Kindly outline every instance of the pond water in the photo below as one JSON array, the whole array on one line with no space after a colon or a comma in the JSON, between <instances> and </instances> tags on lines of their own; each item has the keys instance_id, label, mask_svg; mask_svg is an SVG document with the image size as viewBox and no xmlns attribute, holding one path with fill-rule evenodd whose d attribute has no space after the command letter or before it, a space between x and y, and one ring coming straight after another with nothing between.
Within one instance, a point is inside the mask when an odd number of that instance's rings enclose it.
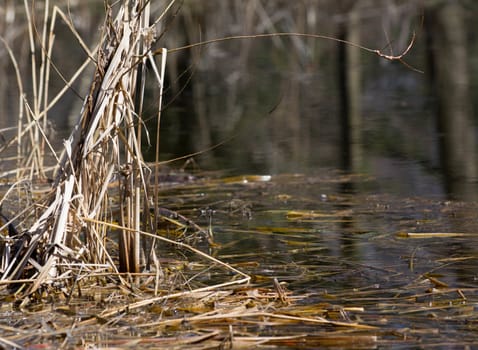
<instances>
[{"instance_id":1,"label":"pond water","mask_svg":"<svg viewBox=\"0 0 478 350\"><path fill-rule=\"evenodd\" d=\"M324 307L330 310L351 310L334 317L332 311L327 316L340 321L353 321L378 327L372 331L348 332L348 342L342 348L408 348L412 347L435 348L462 348L477 345L476 332L478 292L477 260L478 224L476 217L477 204L383 194L376 194L376 179L359 175L352 176L322 168L319 176L283 175L270 177L246 176L202 181L180 188L161 191L165 205L180 212L212 231L217 245L210 253L251 275L256 286L270 286L274 278L283 283L288 290L303 297L299 303L313 314ZM319 326L288 326L259 329L261 335L290 335L305 332L311 337L335 336L332 331ZM373 344L354 343L354 337L365 334L377 335L377 342Z\"/></svg>"},{"instance_id":2,"label":"pond water","mask_svg":"<svg viewBox=\"0 0 478 350\"><path fill-rule=\"evenodd\" d=\"M405 62L391 62L362 51L356 61L350 61L350 51L341 52L335 43L321 43L316 56L294 56L294 42L283 41L277 46L272 42L252 40L248 58L240 56L244 46L231 43L204 50L195 63L206 67L193 72L185 90L165 112L162 123L162 151L164 160L200 151L185 167L190 170L216 170L235 177L230 181L218 181L215 186L192 186L165 197L165 204L193 217L204 226L210 226L220 247L213 252L219 259L242 266L260 283L267 285L275 278L286 283L288 290L307 296L303 303L312 307L329 303L344 308L363 307L363 312L342 315L341 321L349 319L378 327L378 347L403 348L415 347L458 348L477 345L476 329L478 292L477 263L477 159L475 99L476 93L476 45L465 45L470 55L462 64L468 68L467 79L456 82L451 77L458 62L447 52L461 49L436 38L441 33L435 30L438 22L444 32L466 37L466 29L448 26L440 13L434 17L415 42ZM304 331L314 334L322 330L305 327L298 329L282 329L283 334ZM461 91L464 86L469 91L466 98ZM243 174L263 175L263 178L249 177Z\"/></svg>"}]
</instances>

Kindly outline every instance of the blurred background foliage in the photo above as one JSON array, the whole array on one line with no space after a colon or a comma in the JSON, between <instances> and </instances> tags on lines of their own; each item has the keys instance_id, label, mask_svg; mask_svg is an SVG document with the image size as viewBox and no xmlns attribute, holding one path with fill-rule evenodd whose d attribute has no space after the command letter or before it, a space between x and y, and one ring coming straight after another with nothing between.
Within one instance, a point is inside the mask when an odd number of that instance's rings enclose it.
<instances>
[{"instance_id":1,"label":"blurred background foliage","mask_svg":"<svg viewBox=\"0 0 478 350\"><path fill-rule=\"evenodd\" d=\"M207 40L229 36L284 32L313 33L348 41L392 55L398 55L406 49L415 33L416 37L412 48L402 61L389 61L374 54L336 41L293 36L234 40L172 52L168 57L168 72L160 151L164 160L204 150L194 161L203 169L223 169L232 174L247 173L297 173L318 174L324 167L368 174L380 178L381 190L459 198L476 199L477 159L476 133L477 69L478 61L475 25L478 5L475 1L362 0L354 1L306 0L295 1L231 0L186 0L175 4L176 8L157 29L158 47L172 49ZM4 0L0 5L0 34L12 49L18 61L27 93L31 84L29 47L24 4L14 0ZM65 24L58 21L55 28L55 47L51 58L58 71L52 72L50 97L59 91L87 57ZM81 76L50 113L51 134L58 143L69 134L79 115L83 97L87 94L92 75L91 70ZM68 13L81 36L90 47L95 46L104 20L105 5L102 0L51 1ZM13 67L3 42L0 49L0 130L15 126L18 113L18 95ZM151 133L155 129L156 87L150 86L148 90L149 103L143 114L151 119ZM42 21L44 1L35 1L33 13L39 26ZM154 0L153 11L160 12L169 2ZM155 146L144 143L145 156L151 158ZM2 139L8 139L9 130L2 130Z\"/></svg>"}]
</instances>

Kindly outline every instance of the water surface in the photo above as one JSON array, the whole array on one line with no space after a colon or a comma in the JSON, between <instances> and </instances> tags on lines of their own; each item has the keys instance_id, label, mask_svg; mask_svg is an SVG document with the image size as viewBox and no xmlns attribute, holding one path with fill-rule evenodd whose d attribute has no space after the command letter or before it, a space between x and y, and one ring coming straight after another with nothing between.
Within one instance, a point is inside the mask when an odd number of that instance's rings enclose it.
<instances>
[{"instance_id":1,"label":"water surface","mask_svg":"<svg viewBox=\"0 0 478 350\"><path fill-rule=\"evenodd\" d=\"M323 308L360 311L344 311L335 319L346 322L354 321L378 327L370 333L378 336L377 347L406 348L412 346L437 347L476 345L476 307L478 300L478 284L476 272L478 233L475 203L445 201L435 198L397 196L389 194L377 194L375 178L359 175L348 175L323 168L317 176L288 175L268 177L242 176L191 185L182 189L162 191L165 205L178 210L211 230L218 246L210 251L214 256L252 274L255 286L270 286L274 278L285 283L286 289L304 297L299 303L313 311ZM322 336L328 332L322 327L290 326L258 330L261 335L281 334L288 335L306 332L312 336Z\"/></svg>"}]
</instances>

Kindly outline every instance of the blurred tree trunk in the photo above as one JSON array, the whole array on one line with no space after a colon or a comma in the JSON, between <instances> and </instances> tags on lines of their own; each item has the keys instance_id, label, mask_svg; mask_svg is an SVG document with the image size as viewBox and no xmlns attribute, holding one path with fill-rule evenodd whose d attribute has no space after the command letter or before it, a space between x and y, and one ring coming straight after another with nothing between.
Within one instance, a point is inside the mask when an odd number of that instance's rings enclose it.
<instances>
[{"instance_id":1,"label":"blurred tree trunk","mask_svg":"<svg viewBox=\"0 0 478 350\"><path fill-rule=\"evenodd\" d=\"M445 171L446 182L448 192L467 196L471 195L465 187L466 183L477 178L477 168L475 156L476 148L476 138L474 133L471 95L470 90L470 80L469 59L465 21L465 11L459 2L444 2L444 4L426 12L426 30L428 34L429 54L432 71L431 79L436 97L437 118L440 141L442 165Z\"/></svg>"},{"instance_id":2,"label":"blurred tree trunk","mask_svg":"<svg viewBox=\"0 0 478 350\"><path fill-rule=\"evenodd\" d=\"M361 80L361 63L360 59L361 53L359 48L344 44L339 45L339 85L341 125L342 169L349 171L357 171L360 167L363 161L362 148L362 128L361 105L361 95L362 91ZM360 20L360 1L351 8L349 13L347 22L343 24L339 38L354 43L361 43Z\"/></svg>"}]
</instances>

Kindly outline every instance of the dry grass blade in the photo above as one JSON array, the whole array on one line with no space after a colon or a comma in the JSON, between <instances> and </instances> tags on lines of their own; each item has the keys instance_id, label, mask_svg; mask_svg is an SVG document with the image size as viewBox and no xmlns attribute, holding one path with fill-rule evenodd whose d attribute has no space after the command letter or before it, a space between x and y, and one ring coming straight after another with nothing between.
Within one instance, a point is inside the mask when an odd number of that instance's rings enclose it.
<instances>
[{"instance_id":1,"label":"dry grass blade","mask_svg":"<svg viewBox=\"0 0 478 350\"><path fill-rule=\"evenodd\" d=\"M2 346L7 346L11 348L18 349L24 349L24 347L23 347L18 344L14 342L9 340L2 337L0 337L0 344L4 345Z\"/></svg>"},{"instance_id":2,"label":"dry grass blade","mask_svg":"<svg viewBox=\"0 0 478 350\"><path fill-rule=\"evenodd\" d=\"M423 239L432 238L440 238L461 237L469 236L474 235L470 233L450 232L408 232L406 233L398 233L397 236L405 238Z\"/></svg>"},{"instance_id":3,"label":"dry grass blade","mask_svg":"<svg viewBox=\"0 0 478 350\"><path fill-rule=\"evenodd\" d=\"M204 323L212 321L248 318L258 318L257 324L272 324L272 321L262 321L265 319L277 319L283 322L310 324L332 325L363 330L370 330L377 329L377 327L351 322L347 322L331 321L321 317L299 317L286 315L278 313L256 311L250 312L248 311L244 312L231 312L229 313L225 312L212 315L199 315L182 319L183 320L170 320L160 321L154 324L156 326L162 326L171 323L186 321L190 323ZM147 324L148 327L153 325Z\"/></svg>"}]
</instances>

